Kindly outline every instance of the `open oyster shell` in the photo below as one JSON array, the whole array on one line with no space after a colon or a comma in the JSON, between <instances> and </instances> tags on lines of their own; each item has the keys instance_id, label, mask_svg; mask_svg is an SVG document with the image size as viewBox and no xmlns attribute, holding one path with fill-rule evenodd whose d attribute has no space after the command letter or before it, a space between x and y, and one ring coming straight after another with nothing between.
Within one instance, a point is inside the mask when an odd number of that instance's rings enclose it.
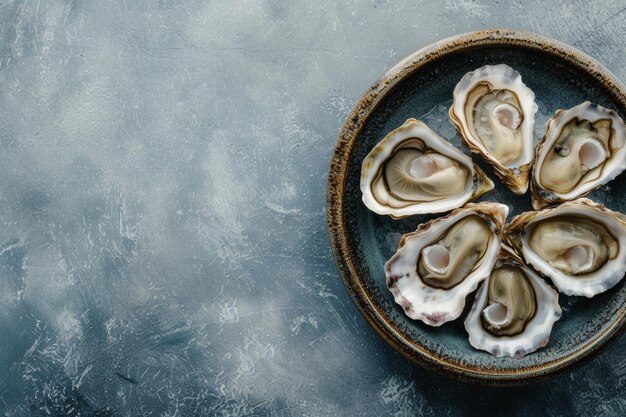
<instances>
[{"instance_id":1,"label":"open oyster shell","mask_svg":"<svg viewBox=\"0 0 626 417\"><path fill-rule=\"evenodd\" d=\"M379 214L389 215L393 218L400 218L417 214L444 212L460 207L467 202L475 199L493 188L493 183L470 158L451 145L420 121L409 118L402 126L389 133L366 157L362 164L360 187L362 191L364 204L371 210Z\"/></svg>"},{"instance_id":2,"label":"open oyster shell","mask_svg":"<svg viewBox=\"0 0 626 417\"><path fill-rule=\"evenodd\" d=\"M558 294L541 278L522 263L520 259L505 248L501 253L491 272L478 291L471 310L465 321L465 328L468 333L470 344L477 349L484 350L497 357L506 356L516 358L520 358L547 344L553 325L561 317L561 309L558 303Z\"/></svg>"},{"instance_id":3,"label":"open oyster shell","mask_svg":"<svg viewBox=\"0 0 626 417\"><path fill-rule=\"evenodd\" d=\"M466 74L456 86L453 93L454 100L449 112L451 118L464 141L471 151L480 155L493 166L497 176L516 194L523 194L527 191L530 167L534 158L533 130L535 121L534 117L537 110L534 93L523 83L519 73L505 64L488 65Z\"/></svg>"},{"instance_id":4,"label":"open oyster shell","mask_svg":"<svg viewBox=\"0 0 626 417\"><path fill-rule=\"evenodd\" d=\"M496 259L500 246L502 228L508 213L508 206L500 204L483 202L476 204L471 203L447 216L432 220L419 226L416 232L403 235L397 252L385 265L387 284L396 301L410 318L421 321L432 326L439 326L460 316L465 304L465 299L489 273Z\"/></svg>"},{"instance_id":5,"label":"open oyster shell","mask_svg":"<svg viewBox=\"0 0 626 417\"><path fill-rule=\"evenodd\" d=\"M536 212L527 212L514 217L505 232L506 240L525 261L551 280L560 291L568 295L578 295L591 297L615 286L624 276L626 269L626 217L588 199L582 198L556 207Z\"/></svg>"},{"instance_id":6,"label":"open oyster shell","mask_svg":"<svg viewBox=\"0 0 626 417\"><path fill-rule=\"evenodd\" d=\"M533 208L538 209L553 204L575 199L607 183L621 173L626 167L626 127L620 117L613 111L589 102L585 102L568 110L558 110L553 118L549 120L545 136L537 147L535 163L533 167L531 189Z\"/></svg>"}]
</instances>

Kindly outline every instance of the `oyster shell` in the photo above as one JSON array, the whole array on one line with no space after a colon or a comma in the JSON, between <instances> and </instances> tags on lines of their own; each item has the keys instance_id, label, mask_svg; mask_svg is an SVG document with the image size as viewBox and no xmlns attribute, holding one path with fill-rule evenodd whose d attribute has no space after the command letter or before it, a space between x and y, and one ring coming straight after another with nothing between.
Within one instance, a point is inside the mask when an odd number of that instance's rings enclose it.
<instances>
[{"instance_id":1,"label":"oyster shell","mask_svg":"<svg viewBox=\"0 0 626 417\"><path fill-rule=\"evenodd\" d=\"M454 100L449 112L451 118L464 141L471 151L480 155L493 166L497 176L516 194L524 194L528 188L530 166L534 158L533 130L535 121L534 117L537 110L534 93L523 83L519 73L505 64L488 65L466 74L456 86L453 93Z\"/></svg>"},{"instance_id":2,"label":"oyster shell","mask_svg":"<svg viewBox=\"0 0 626 417\"><path fill-rule=\"evenodd\" d=\"M544 276L549 277L559 290L568 295L582 295L590 297L614 287L624 276L626 269L626 219L622 214L614 212L585 198L565 203L556 207L536 212L527 212L514 217L506 229L506 241L521 256Z\"/></svg>"},{"instance_id":3,"label":"oyster shell","mask_svg":"<svg viewBox=\"0 0 626 417\"><path fill-rule=\"evenodd\" d=\"M381 142L376 145L363 161L360 182L364 204L371 210L379 214L386 214L395 219L417 214L444 212L460 207L467 202L475 199L493 188L493 183L470 158L444 140L422 122L414 119L408 119L402 126L389 133Z\"/></svg>"},{"instance_id":4,"label":"oyster shell","mask_svg":"<svg viewBox=\"0 0 626 417\"><path fill-rule=\"evenodd\" d=\"M547 344L553 325L561 317L561 309L558 303L558 294L541 278L522 263L520 259L509 251L503 249L489 276L483 283L477 293L472 308L465 321L465 328L468 333L470 344L477 349L484 350L497 357L506 356L520 358Z\"/></svg>"},{"instance_id":5,"label":"oyster shell","mask_svg":"<svg viewBox=\"0 0 626 417\"><path fill-rule=\"evenodd\" d=\"M531 190L533 207L537 209L556 203L571 200L584 195L612 180L626 168L626 127L620 117L613 111L589 102L585 102L568 110L558 110L553 118L549 120L545 136L537 147L535 164L533 168Z\"/></svg>"},{"instance_id":6,"label":"oyster shell","mask_svg":"<svg viewBox=\"0 0 626 417\"><path fill-rule=\"evenodd\" d=\"M419 226L416 232L403 235L398 250L385 265L387 284L396 301L410 318L421 321L432 326L439 326L460 316L465 304L465 299L489 273L495 261L500 245L502 227L508 213L508 206L500 204L483 202L476 204L471 203L447 216L432 220Z\"/></svg>"}]
</instances>

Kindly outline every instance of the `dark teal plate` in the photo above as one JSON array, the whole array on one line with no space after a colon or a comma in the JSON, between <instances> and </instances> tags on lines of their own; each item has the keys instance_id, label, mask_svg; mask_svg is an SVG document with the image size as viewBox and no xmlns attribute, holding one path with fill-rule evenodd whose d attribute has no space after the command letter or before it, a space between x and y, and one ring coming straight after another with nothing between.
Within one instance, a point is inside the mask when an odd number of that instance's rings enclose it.
<instances>
[{"instance_id":1,"label":"dark teal plate","mask_svg":"<svg viewBox=\"0 0 626 417\"><path fill-rule=\"evenodd\" d=\"M466 299L466 312L456 321L434 328L409 319L394 301L386 286L383 264L396 251L401 235L415 230L419 224L440 215L416 216L398 221L371 212L362 204L359 183L361 162L370 150L389 132L411 117L419 119L470 156L469 150L462 144L448 115L454 87L464 74L484 65L504 63L519 71L525 84L535 92L539 109L536 117L535 138L541 138L548 120L557 109L568 108L588 100L617 111L622 118L626 118L625 87L607 70L591 58L565 44L529 33L507 30L495 30L466 34L439 42L417 52L399 63L370 88L351 113L338 139L329 174L327 213L331 242L340 274L356 305L376 331L392 346L410 360L457 378L496 383L507 383L527 381L563 370L596 352L621 331L626 320L626 288L623 281L616 287L591 299L559 295L564 316L555 324L547 346L521 359L497 358L471 347L463 326L463 319L472 302L473 294ZM496 183L496 188L478 200L506 203L510 208L509 219L520 212L531 210L530 195L514 196L495 176L492 169L474 154L473 158ZM588 196L613 210L626 212L626 173Z\"/></svg>"}]
</instances>

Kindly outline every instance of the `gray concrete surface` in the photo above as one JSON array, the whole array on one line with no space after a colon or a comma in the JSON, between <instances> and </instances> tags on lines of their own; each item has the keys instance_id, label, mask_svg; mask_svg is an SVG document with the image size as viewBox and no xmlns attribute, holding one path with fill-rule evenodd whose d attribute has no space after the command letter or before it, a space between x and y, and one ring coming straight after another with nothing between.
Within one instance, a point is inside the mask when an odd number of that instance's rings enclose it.
<instances>
[{"instance_id":1,"label":"gray concrete surface","mask_svg":"<svg viewBox=\"0 0 626 417\"><path fill-rule=\"evenodd\" d=\"M353 306L337 274L328 246L324 214L326 174L335 139L350 109L370 84L401 58L430 43L458 33L493 27L523 28L567 42L601 61L622 80L626 80L626 3L622 1L383 1L241 1L145 0L93 1L0 1L0 415L7 416L249 416L531 416L626 416L626 338L622 338L585 366L545 383L510 389L490 389L455 383L409 364L378 338Z\"/></svg>"}]
</instances>

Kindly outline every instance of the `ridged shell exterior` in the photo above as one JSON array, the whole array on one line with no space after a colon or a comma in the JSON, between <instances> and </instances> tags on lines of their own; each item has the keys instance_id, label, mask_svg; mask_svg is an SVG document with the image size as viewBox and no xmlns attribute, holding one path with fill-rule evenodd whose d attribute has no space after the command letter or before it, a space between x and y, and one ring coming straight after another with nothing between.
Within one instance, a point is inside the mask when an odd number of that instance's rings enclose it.
<instances>
[{"instance_id":1,"label":"ridged shell exterior","mask_svg":"<svg viewBox=\"0 0 626 417\"><path fill-rule=\"evenodd\" d=\"M583 196L609 182L622 172L626 167L626 126L621 118L613 111L587 101L568 110L557 110L554 117L548 121L546 132L541 142L537 145L535 161L532 171L531 193L533 208L537 209L567 201ZM555 193L544 188L541 184L539 174L543 161L557 139L562 128L574 118L595 122L602 119L610 119L613 132L613 140L616 146L620 147L619 151L612 155L607 162L600 178L575 188L570 192L563 194Z\"/></svg>"},{"instance_id":2,"label":"ridged shell exterior","mask_svg":"<svg viewBox=\"0 0 626 417\"><path fill-rule=\"evenodd\" d=\"M442 138L422 122L411 118L406 121L403 125L389 133L383 140L376 145L363 161L360 180L360 186L362 193L362 200L369 209L381 215L388 215L395 219L420 214L445 212L461 207L466 203L474 200L493 188L494 184L477 165L473 164L471 159ZM421 202L401 208L396 208L384 205L377 201L374 196L371 187L381 166L403 142L412 138L420 138L426 146L458 162L471 172L462 195L430 202Z\"/></svg>"},{"instance_id":3,"label":"ridged shell exterior","mask_svg":"<svg viewBox=\"0 0 626 417\"><path fill-rule=\"evenodd\" d=\"M523 194L528 190L530 168L534 158L534 147L533 132L535 121L535 114L538 108L535 102L535 94L522 81L520 74L508 66L503 64L497 65L488 65L466 74L456 86L453 93L454 100L449 112L450 117L454 123L465 144L469 147L471 151L480 155L492 165L497 176L516 194ZM472 136L464 110L468 95L477 84L487 83L494 89L506 89L512 91L517 95L523 114L523 119L521 125L521 132L524 143L524 149L520 158L507 166L503 165L489 153L478 138Z\"/></svg>"},{"instance_id":4,"label":"ridged shell exterior","mask_svg":"<svg viewBox=\"0 0 626 417\"><path fill-rule=\"evenodd\" d=\"M558 302L558 293L548 285L545 281L529 268L516 256L504 249L500 254L493 269L503 266L514 266L520 268L532 286L535 294L536 308L534 316L526 325L522 333L518 335L506 337L492 335L482 327L481 314L488 300L489 277L483 282L475 297L472 308L465 320L465 328L468 333L470 344L477 349L486 351L497 357L506 356L516 358L520 358L546 345L554 324L561 316L562 311Z\"/></svg>"},{"instance_id":5,"label":"ridged shell exterior","mask_svg":"<svg viewBox=\"0 0 626 417\"><path fill-rule=\"evenodd\" d=\"M401 239L397 253L385 264L387 284L396 301L410 318L421 321L432 326L439 326L444 323L458 318L464 308L466 296L476 289L477 285L489 274L499 251L501 240L501 234L508 211L508 206L496 203L483 202L476 204L469 203L463 208L453 211L450 215L430 221L419 226L415 232L404 235ZM479 216L487 222L493 234L487 249L483 263L465 278L462 282L447 290L430 287L419 278L415 264L408 267L401 262L395 261L404 256L409 247L413 253L420 253L421 249L433 243L459 220L474 214Z\"/></svg>"},{"instance_id":6,"label":"ridged shell exterior","mask_svg":"<svg viewBox=\"0 0 626 417\"><path fill-rule=\"evenodd\" d=\"M504 236L507 243L529 264L546 277L550 278L560 292L569 295L592 297L613 287L623 278L626 270L626 218L623 214L614 212L601 205L585 198L561 204L556 207L534 212L526 212L514 217L506 228ZM597 271L583 277L574 277L552 266L537 255L527 243L527 229L532 223L561 215L574 215L587 217L603 225L613 236L619 244L619 251L617 257L608 260L606 265Z\"/></svg>"}]
</instances>

